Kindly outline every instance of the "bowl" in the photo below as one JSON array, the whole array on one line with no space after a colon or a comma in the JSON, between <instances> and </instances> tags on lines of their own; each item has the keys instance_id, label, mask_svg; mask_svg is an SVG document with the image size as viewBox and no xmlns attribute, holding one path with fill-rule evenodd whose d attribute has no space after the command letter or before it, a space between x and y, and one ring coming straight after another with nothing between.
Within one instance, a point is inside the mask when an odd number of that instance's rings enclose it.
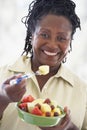
<instances>
[{"instance_id":1,"label":"bowl","mask_svg":"<svg viewBox=\"0 0 87 130\"><path fill-rule=\"evenodd\" d=\"M51 127L59 124L60 122L65 116L66 115L64 111L62 114L63 115L52 117L48 117L35 115L24 111L19 108L17 103L18 117L19 115L20 119L30 124L36 125L40 127ZM61 110L63 110L62 107Z\"/></svg>"}]
</instances>

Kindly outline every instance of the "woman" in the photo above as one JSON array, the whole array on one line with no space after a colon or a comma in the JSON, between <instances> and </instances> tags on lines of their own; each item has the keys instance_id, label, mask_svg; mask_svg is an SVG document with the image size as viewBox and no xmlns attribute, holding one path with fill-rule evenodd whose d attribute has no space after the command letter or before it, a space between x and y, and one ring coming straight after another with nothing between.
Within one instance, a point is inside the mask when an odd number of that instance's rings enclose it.
<instances>
[{"instance_id":1,"label":"woman","mask_svg":"<svg viewBox=\"0 0 87 130\"><path fill-rule=\"evenodd\" d=\"M15 130L17 129L22 130L26 129L27 130L63 130L87 130L87 93L86 89L87 89L86 84L67 68L62 64L66 61L66 57L68 53L72 50L72 42L73 36L76 31L77 28L80 28L80 20L76 13L75 12L75 6L76 6L74 2L70 0L35 0L30 4L29 8L29 12L27 16L25 17L25 21L23 21L25 24L27 28L27 32L26 37L24 51L21 57L12 65L1 68L0 75L0 81L2 84L0 88L0 113L1 121L0 130ZM34 96L36 98L44 98L48 97L51 99L56 100L58 104L65 108L64 109L66 113L66 117L63 120L60 125L58 125L51 127L44 128L25 123L19 119L16 108L15 107L15 102L17 102L26 94L30 94ZM46 75L42 76L42 75L35 76L32 78L27 80L22 80L19 84L15 85L10 85L9 83L11 79L15 79L19 77L23 74L25 74L29 72L35 72L39 69L37 68L41 65L49 65L50 67L50 72ZM29 58L28 54L31 54L31 57Z\"/></svg>"}]
</instances>

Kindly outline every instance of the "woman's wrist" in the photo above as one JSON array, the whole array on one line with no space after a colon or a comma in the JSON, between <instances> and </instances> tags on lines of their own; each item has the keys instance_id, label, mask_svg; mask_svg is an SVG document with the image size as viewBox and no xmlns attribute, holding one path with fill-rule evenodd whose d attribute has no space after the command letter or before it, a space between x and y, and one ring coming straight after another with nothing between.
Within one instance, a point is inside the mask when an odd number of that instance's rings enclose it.
<instances>
[{"instance_id":1,"label":"woman's wrist","mask_svg":"<svg viewBox=\"0 0 87 130\"><path fill-rule=\"evenodd\" d=\"M72 122L70 128L66 129L69 130L79 130L79 128L73 123Z\"/></svg>"},{"instance_id":2,"label":"woman's wrist","mask_svg":"<svg viewBox=\"0 0 87 130\"><path fill-rule=\"evenodd\" d=\"M9 98L7 97L5 93L1 92L0 93L0 118L1 118L4 111L10 102Z\"/></svg>"},{"instance_id":3,"label":"woman's wrist","mask_svg":"<svg viewBox=\"0 0 87 130\"><path fill-rule=\"evenodd\" d=\"M8 105L10 103L2 102L4 103L0 102L0 119L1 119L4 111ZM5 105L5 103L6 103L6 104Z\"/></svg>"}]
</instances>

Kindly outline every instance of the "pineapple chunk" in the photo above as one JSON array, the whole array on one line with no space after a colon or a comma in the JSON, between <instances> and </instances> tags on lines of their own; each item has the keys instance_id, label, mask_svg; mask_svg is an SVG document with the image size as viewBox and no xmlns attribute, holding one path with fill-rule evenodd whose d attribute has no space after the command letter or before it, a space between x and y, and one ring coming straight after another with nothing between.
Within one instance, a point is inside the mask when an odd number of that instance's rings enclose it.
<instances>
[{"instance_id":1,"label":"pineapple chunk","mask_svg":"<svg viewBox=\"0 0 87 130\"><path fill-rule=\"evenodd\" d=\"M33 102L29 103L27 103L28 112L31 113L34 107L35 107Z\"/></svg>"},{"instance_id":2,"label":"pineapple chunk","mask_svg":"<svg viewBox=\"0 0 87 130\"><path fill-rule=\"evenodd\" d=\"M54 107L53 112L57 112L60 116L61 114L60 108L55 108Z\"/></svg>"},{"instance_id":3,"label":"pineapple chunk","mask_svg":"<svg viewBox=\"0 0 87 130\"><path fill-rule=\"evenodd\" d=\"M58 104L57 103L56 101L52 100L51 103L52 106L53 104L55 108L56 108Z\"/></svg>"},{"instance_id":4,"label":"pineapple chunk","mask_svg":"<svg viewBox=\"0 0 87 130\"><path fill-rule=\"evenodd\" d=\"M44 101L44 99L39 98L33 101L33 103L35 106L37 103L42 104Z\"/></svg>"},{"instance_id":5,"label":"pineapple chunk","mask_svg":"<svg viewBox=\"0 0 87 130\"><path fill-rule=\"evenodd\" d=\"M47 104L45 103L41 105L41 111L46 113L47 112L51 112L51 107Z\"/></svg>"},{"instance_id":6,"label":"pineapple chunk","mask_svg":"<svg viewBox=\"0 0 87 130\"><path fill-rule=\"evenodd\" d=\"M39 70L38 70L41 75L45 75L49 73L49 66L47 65L41 65L43 66L39 66Z\"/></svg>"}]
</instances>

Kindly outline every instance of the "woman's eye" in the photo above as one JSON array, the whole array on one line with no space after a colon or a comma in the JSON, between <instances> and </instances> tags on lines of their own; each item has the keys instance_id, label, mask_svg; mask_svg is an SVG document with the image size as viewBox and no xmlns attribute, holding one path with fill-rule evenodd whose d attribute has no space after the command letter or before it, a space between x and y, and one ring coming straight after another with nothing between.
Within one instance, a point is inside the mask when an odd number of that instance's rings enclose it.
<instances>
[{"instance_id":1,"label":"woman's eye","mask_svg":"<svg viewBox=\"0 0 87 130\"><path fill-rule=\"evenodd\" d=\"M57 40L61 42L66 41L66 38L62 37L57 37Z\"/></svg>"},{"instance_id":2,"label":"woman's eye","mask_svg":"<svg viewBox=\"0 0 87 130\"><path fill-rule=\"evenodd\" d=\"M43 33L40 35L44 38L49 38L49 35L45 33Z\"/></svg>"}]
</instances>

